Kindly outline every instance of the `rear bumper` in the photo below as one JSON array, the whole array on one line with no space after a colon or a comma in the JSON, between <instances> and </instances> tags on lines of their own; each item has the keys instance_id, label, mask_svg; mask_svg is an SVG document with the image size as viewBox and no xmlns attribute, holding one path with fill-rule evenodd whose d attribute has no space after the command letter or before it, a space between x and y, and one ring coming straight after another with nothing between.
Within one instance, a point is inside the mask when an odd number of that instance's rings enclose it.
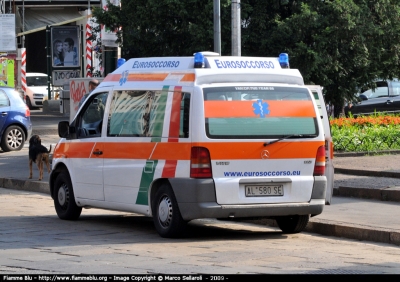
<instances>
[{"instance_id":1,"label":"rear bumper","mask_svg":"<svg viewBox=\"0 0 400 282\"><path fill-rule=\"evenodd\" d=\"M210 179L170 179L171 185L174 191L183 220L190 220L202 218L225 218L268 217L292 215L307 215L305 214L316 215L322 213L325 203L326 181L326 177L316 177L311 198L309 202L297 203L267 204L222 205L217 204L216 199L214 181Z\"/></svg>"}]
</instances>

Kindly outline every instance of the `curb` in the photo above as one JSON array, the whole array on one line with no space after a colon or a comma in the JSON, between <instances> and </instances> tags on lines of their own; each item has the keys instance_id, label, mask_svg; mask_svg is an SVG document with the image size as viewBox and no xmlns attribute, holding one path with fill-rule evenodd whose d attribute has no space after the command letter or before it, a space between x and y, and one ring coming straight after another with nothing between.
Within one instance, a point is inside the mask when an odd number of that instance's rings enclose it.
<instances>
[{"instance_id":1,"label":"curb","mask_svg":"<svg viewBox=\"0 0 400 282\"><path fill-rule=\"evenodd\" d=\"M333 188L333 196L350 197L368 199L383 201L387 201L400 202L400 187L390 187L386 188L374 189L351 187L347 187L341 186L338 188Z\"/></svg>"},{"instance_id":2,"label":"curb","mask_svg":"<svg viewBox=\"0 0 400 282\"><path fill-rule=\"evenodd\" d=\"M30 180L23 180L11 178L0 178L0 187L8 189L20 190L33 192L44 193L50 195L49 183L45 182Z\"/></svg>"},{"instance_id":3,"label":"curb","mask_svg":"<svg viewBox=\"0 0 400 282\"><path fill-rule=\"evenodd\" d=\"M335 167L334 169L334 173L343 174L355 175L360 176L370 176L381 177L396 178L400 178L400 172L380 171L370 171L353 169L341 168Z\"/></svg>"},{"instance_id":4,"label":"curb","mask_svg":"<svg viewBox=\"0 0 400 282\"><path fill-rule=\"evenodd\" d=\"M354 225L350 225L343 223L338 224L337 222L331 221L323 221L315 219L315 220L309 222L305 230L309 232L315 233L327 236L341 237L349 239L353 239L365 241L370 241L383 243L392 244L400 246L400 232L390 230L373 228L369 226Z\"/></svg>"},{"instance_id":5,"label":"curb","mask_svg":"<svg viewBox=\"0 0 400 282\"><path fill-rule=\"evenodd\" d=\"M366 226L354 224L347 224L342 222L338 222L326 220L321 220L317 218L310 218L310 220L306 227L304 231L312 233L315 233L326 236L337 237L351 239L363 241L369 241L389 244L396 245L400 246L400 232L395 231L387 229L374 228L370 226ZM278 227L275 220L271 219L243 220L238 219L235 221L251 223L261 225L266 225L272 227Z\"/></svg>"},{"instance_id":6,"label":"curb","mask_svg":"<svg viewBox=\"0 0 400 282\"><path fill-rule=\"evenodd\" d=\"M390 230L374 228L370 226L365 226L325 220L321 220L317 218L311 218L305 230L306 232L315 233L327 236L339 237L351 239L362 240L384 243L398 245L400 246L400 232ZM30 180L23 180L11 178L0 178L0 187L10 189L43 193L50 195L49 184L46 182ZM378 192L374 197L368 196L369 199L376 197L382 200L395 199L400 202L400 187L395 188L390 195L391 188L385 189L381 189L374 191L378 189L353 188L347 187L339 187L338 192L341 196L346 193L351 194L350 191L354 189L358 191L359 196L367 195L368 192ZM234 221L251 223L261 225L267 225L273 227L277 227L275 220L269 219L245 220L235 219Z\"/></svg>"}]
</instances>

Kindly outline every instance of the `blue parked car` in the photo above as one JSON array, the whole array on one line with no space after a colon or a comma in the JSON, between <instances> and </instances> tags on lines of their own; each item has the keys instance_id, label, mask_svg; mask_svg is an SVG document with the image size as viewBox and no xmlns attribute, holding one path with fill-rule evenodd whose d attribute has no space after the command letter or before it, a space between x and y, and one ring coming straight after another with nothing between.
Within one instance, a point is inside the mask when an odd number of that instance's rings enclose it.
<instances>
[{"instance_id":1,"label":"blue parked car","mask_svg":"<svg viewBox=\"0 0 400 282\"><path fill-rule=\"evenodd\" d=\"M32 133L32 124L30 118L30 111L18 92L13 89L14 88L0 86L0 147L4 152L21 150L26 142L30 137Z\"/></svg>"}]
</instances>

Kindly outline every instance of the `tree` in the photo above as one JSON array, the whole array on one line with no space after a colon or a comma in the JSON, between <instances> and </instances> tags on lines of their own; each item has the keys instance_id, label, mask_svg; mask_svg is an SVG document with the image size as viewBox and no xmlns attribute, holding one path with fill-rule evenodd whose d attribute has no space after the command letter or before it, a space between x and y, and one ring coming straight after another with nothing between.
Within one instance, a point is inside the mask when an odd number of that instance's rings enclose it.
<instances>
[{"instance_id":1,"label":"tree","mask_svg":"<svg viewBox=\"0 0 400 282\"><path fill-rule=\"evenodd\" d=\"M94 9L93 14L99 23L104 24L112 28L121 28L117 33L121 47L129 53L127 58L132 57L173 56L192 56L194 52L203 51L211 51L214 49L213 34L213 1L189 0L182 1L180 0L137 0L133 1L125 0L121 0L121 9L110 4L107 12L98 8ZM230 28L230 10L224 9L221 12L221 22L223 38L221 47L224 53L230 47L230 34L226 29ZM230 0L221 0L221 7L229 7Z\"/></svg>"},{"instance_id":2,"label":"tree","mask_svg":"<svg viewBox=\"0 0 400 282\"><path fill-rule=\"evenodd\" d=\"M333 103L336 109L341 109L346 99L352 99L357 90L366 85L374 87L374 80L378 78L385 79L400 76L400 1L396 0L371 1L367 0L310 0L306 1L286 0L241 0L242 22L242 44L241 48L243 56L277 56L284 51L289 54L291 67L300 69L306 84L318 84L324 87L326 100ZM118 32L119 41L125 52L125 58L159 56L187 56L199 51L213 50L213 0L137 0L133 1L122 0L120 8L111 5L107 11L95 9L93 13L100 23L113 28L121 28ZM227 55L231 54L231 0L221 0L221 44L222 54Z\"/></svg>"},{"instance_id":3,"label":"tree","mask_svg":"<svg viewBox=\"0 0 400 282\"><path fill-rule=\"evenodd\" d=\"M374 86L374 79L399 77L400 63L399 57L400 41L399 1L382 0L384 1L342 0L330 1L312 0L310 1L285 1L284 5L275 1L269 1L270 12L265 12L263 17L268 18L267 23L259 20L263 15L259 15L261 9L255 9L255 15L249 14L250 22L245 33L251 43L247 52L254 53L253 46L259 46L265 54L278 54L283 51L289 53L291 67L298 68L302 74L306 83L324 85L327 100L334 103L336 109L341 109L345 99L351 99L360 87L367 85ZM255 37L250 34L255 30L262 31L266 36Z\"/></svg>"}]
</instances>

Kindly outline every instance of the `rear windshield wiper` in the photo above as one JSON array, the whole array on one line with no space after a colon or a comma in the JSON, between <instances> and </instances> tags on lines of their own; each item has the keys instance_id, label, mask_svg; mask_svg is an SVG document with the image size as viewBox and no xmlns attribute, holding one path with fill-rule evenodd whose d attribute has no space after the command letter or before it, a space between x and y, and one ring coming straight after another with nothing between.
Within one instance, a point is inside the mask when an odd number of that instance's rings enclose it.
<instances>
[{"instance_id":1,"label":"rear windshield wiper","mask_svg":"<svg viewBox=\"0 0 400 282\"><path fill-rule=\"evenodd\" d=\"M288 135L278 139L272 141L266 142L265 141L264 146L266 146L283 140L295 137L300 138L306 138L317 137L317 135L313 134L294 134L292 135Z\"/></svg>"}]
</instances>

